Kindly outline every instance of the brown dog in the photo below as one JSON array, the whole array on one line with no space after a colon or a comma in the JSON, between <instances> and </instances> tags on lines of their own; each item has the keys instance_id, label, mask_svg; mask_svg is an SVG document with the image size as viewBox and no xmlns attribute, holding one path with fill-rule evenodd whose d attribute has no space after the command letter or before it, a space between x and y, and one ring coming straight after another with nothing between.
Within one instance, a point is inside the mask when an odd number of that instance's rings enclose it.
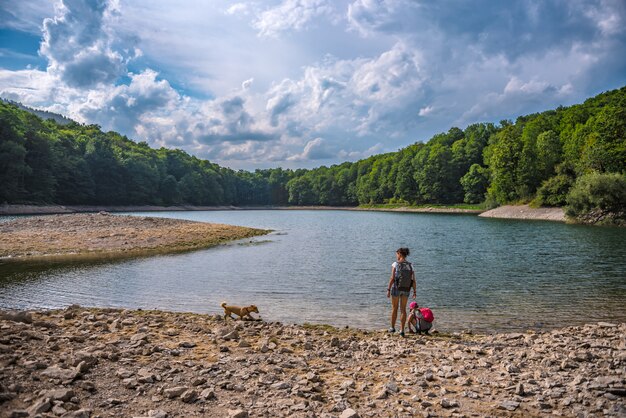
<instances>
[{"instance_id":1,"label":"brown dog","mask_svg":"<svg viewBox=\"0 0 626 418\"><path fill-rule=\"evenodd\" d=\"M224 315L232 318L231 314L233 313L239 316L243 321L246 317L252 320L257 320L251 316L251 312L260 313L255 305L251 305L246 307L240 307L232 305L227 305L225 301L221 305L224 309L225 314Z\"/></svg>"}]
</instances>

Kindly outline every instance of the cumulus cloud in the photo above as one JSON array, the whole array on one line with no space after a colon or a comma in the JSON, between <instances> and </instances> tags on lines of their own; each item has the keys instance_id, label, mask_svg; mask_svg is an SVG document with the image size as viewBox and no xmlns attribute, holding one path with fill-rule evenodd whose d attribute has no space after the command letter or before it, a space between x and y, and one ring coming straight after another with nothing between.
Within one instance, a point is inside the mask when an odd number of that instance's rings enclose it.
<instances>
[{"instance_id":1,"label":"cumulus cloud","mask_svg":"<svg viewBox=\"0 0 626 418\"><path fill-rule=\"evenodd\" d=\"M316 18L323 16L330 16L334 12L333 8L328 0L284 0L281 4L276 7L267 9L260 14L253 25L259 31L259 35L270 37L276 36L280 33L289 30L304 30L310 22Z\"/></svg>"},{"instance_id":2,"label":"cumulus cloud","mask_svg":"<svg viewBox=\"0 0 626 418\"><path fill-rule=\"evenodd\" d=\"M70 86L81 88L89 88L108 83L114 82L126 73L126 63L131 56L124 56L120 51L113 49L113 37L108 25L117 13L116 3L105 0L96 0L88 2L80 0L65 0L59 4L57 14L54 18L46 18L43 23L43 41L39 52L49 61L48 71L57 75Z\"/></svg>"},{"instance_id":3,"label":"cumulus cloud","mask_svg":"<svg viewBox=\"0 0 626 418\"><path fill-rule=\"evenodd\" d=\"M335 156L337 154L332 152L329 148L329 144L323 138L319 138L319 137L307 142L302 153L291 156L286 159L292 161L303 161L320 160L329 159Z\"/></svg>"},{"instance_id":4,"label":"cumulus cloud","mask_svg":"<svg viewBox=\"0 0 626 418\"><path fill-rule=\"evenodd\" d=\"M236 2L220 0L213 4L171 9L149 0L120 3L116 0L62 0L52 12L49 1L37 0L12 3L14 9L0 2L0 27L31 32L41 30L43 37L39 52L48 63L46 71L23 69L16 71L0 68L0 96L64 114L86 123L95 123L157 146L176 147L226 165L242 168L278 165L311 166L323 161L353 160L396 149L450 128L480 121L493 121L573 103L598 92L625 84L626 56L615 52L626 49L626 3L620 0L556 1L500 3L487 0L437 2L402 0L287 0ZM24 52L10 45L2 46L0 63Z\"/></svg>"}]
</instances>

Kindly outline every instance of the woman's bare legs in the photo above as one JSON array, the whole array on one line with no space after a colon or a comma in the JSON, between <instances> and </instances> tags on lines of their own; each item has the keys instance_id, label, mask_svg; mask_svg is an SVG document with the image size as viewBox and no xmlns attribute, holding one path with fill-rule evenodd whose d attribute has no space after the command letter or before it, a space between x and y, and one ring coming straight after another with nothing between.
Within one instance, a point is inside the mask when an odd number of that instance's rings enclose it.
<instances>
[{"instance_id":1,"label":"woman's bare legs","mask_svg":"<svg viewBox=\"0 0 626 418\"><path fill-rule=\"evenodd\" d=\"M408 296L399 296L398 298L400 302L401 316L400 315L401 325L401 332L404 333L404 330L407 316L406 309L407 304L408 300ZM397 309L397 305L396 303L396 307Z\"/></svg>"},{"instance_id":2,"label":"woman's bare legs","mask_svg":"<svg viewBox=\"0 0 626 418\"><path fill-rule=\"evenodd\" d=\"M396 319L397 321L397 316L399 301L399 297L395 296L392 296L391 299L392 303L391 324L391 328L395 330ZM406 302L405 300L405 304L406 306Z\"/></svg>"}]
</instances>

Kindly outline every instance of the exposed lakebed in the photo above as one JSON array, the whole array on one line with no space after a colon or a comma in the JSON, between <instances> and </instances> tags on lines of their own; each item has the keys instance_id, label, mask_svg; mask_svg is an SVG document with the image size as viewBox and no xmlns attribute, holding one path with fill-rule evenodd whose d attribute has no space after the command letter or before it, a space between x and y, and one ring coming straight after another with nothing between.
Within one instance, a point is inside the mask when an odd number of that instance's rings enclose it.
<instances>
[{"instance_id":1,"label":"exposed lakebed","mask_svg":"<svg viewBox=\"0 0 626 418\"><path fill-rule=\"evenodd\" d=\"M385 291L396 247L403 246L411 248L418 281L418 302L434 309L437 329L448 330L472 329L483 332L574 325L584 322L626 320L626 230L543 222L485 219L470 215L416 214L337 211L259 211L161 212L148 215L245 226L275 230L272 234L205 250L121 261L59 264L0 265L0 306L6 308L57 308L72 304L217 313L222 300L237 304L256 303L264 319L293 323L321 323L370 329L387 327L389 306Z\"/></svg>"}]
</instances>

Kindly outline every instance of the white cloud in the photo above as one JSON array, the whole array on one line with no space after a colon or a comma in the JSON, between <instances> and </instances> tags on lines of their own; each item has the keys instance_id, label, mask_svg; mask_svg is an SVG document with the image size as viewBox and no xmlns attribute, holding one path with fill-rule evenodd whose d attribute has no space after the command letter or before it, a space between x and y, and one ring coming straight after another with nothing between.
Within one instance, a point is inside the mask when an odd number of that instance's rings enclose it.
<instances>
[{"instance_id":1,"label":"white cloud","mask_svg":"<svg viewBox=\"0 0 626 418\"><path fill-rule=\"evenodd\" d=\"M262 11L253 25L259 32L260 36L274 37L280 33L289 30L302 30L306 29L309 23L316 18L323 16L331 16L334 12L333 8L328 0L284 0L279 6Z\"/></svg>"},{"instance_id":2,"label":"white cloud","mask_svg":"<svg viewBox=\"0 0 626 418\"><path fill-rule=\"evenodd\" d=\"M418 115L422 117L425 117L432 113L434 109L434 107L430 106L427 106L423 107L419 110Z\"/></svg>"},{"instance_id":3,"label":"white cloud","mask_svg":"<svg viewBox=\"0 0 626 418\"><path fill-rule=\"evenodd\" d=\"M455 125L462 127L477 121L493 121L573 103L598 92L625 84L626 56L615 53L625 48L626 5L618 0L597 0L564 3L550 0L514 7L488 1L417 2L406 0L283 0L239 2L190 0L179 7L153 0L65 1L53 12L49 2L35 0L27 2L12 2L16 11L0 3L0 17L8 17L0 26L37 32L46 16L40 56L48 61L47 71L25 69L14 71L0 68L0 95L40 108L56 111L88 123L95 123L157 146L177 147L223 164L243 168L280 165L311 166L326 158L333 163L399 148ZM0 59L16 59L23 52L8 45L0 49ZM25 13L19 22L10 19L20 11Z\"/></svg>"},{"instance_id":4,"label":"white cloud","mask_svg":"<svg viewBox=\"0 0 626 418\"><path fill-rule=\"evenodd\" d=\"M292 161L303 161L320 160L329 159L335 157L335 153L332 153L327 142L322 138L319 137L307 142L302 153L293 155L287 158L287 160Z\"/></svg>"}]
</instances>

